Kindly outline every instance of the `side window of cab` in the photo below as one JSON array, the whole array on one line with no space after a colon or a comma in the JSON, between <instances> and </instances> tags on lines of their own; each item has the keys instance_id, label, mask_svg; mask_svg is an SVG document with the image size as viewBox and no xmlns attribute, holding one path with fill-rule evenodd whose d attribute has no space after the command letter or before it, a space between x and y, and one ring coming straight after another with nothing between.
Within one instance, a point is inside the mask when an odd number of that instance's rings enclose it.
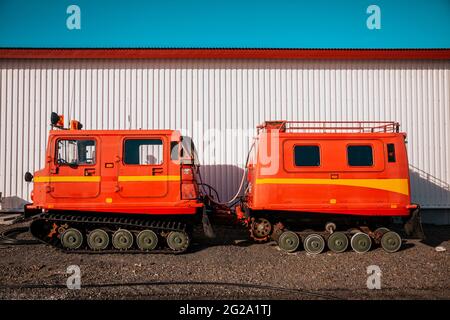
<instances>
[{"instance_id":1,"label":"side window of cab","mask_svg":"<svg viewBox=\"0 0 450 320\"><path fill-rule=\"evenodd\" d=\"M163 143L161 139L126 139L124 145L124 164L129 165L161 165L163 162Z\"/></svg>"}]
</instances>

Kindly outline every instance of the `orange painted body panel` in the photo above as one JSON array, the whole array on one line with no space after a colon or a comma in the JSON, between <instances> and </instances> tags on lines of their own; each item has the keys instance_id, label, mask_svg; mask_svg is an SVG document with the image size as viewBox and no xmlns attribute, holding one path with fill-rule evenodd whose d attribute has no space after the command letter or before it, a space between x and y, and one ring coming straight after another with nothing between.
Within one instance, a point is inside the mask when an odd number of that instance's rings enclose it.
<instances>
[{"instance_id":1,"label":"orange painted body panel","mask_svg":"<svg viewBox=\"0 0 450 320\"><path fill-rule=\"evenodd\" d=\"M196 199L183 199L182 191L183 178L181 170L183 164L177 159L171 159L171 144L180 142L180 132L171 130L52 130L49 135L46 156L45 167L34 174L34 189L32 193L33 204L28 206L29 209L62 210L72 210L90 212L103 212L127 214L162 214L191 215L196 214L203 203ZM75 166L56 164L56 143L62 139L84 139L95 140L95 163L82 164ZM124 164L124 143L125 139L156 139L162 141L162 162L157 164Z\"/></svg>"},{"instance_id":2,"label":"orange painted body panel","mask_svg":"<svg viewBox=\"0 0 450 320\"><path fill-rule=\"evenodd\" d=\"M406 216L410 214L410 188L408 162L404 133L392 132L357 133L353 132L333 133L295 132L272 130L265 130L258 135L254 155L248 166L248 181L250 186L246 194L246 206L253 211L283 211L378 216ZM355 145L372 146L373 162L371 166L349 166L347 156L347 147ZM294 146L319 146L320 164L316 166L297 166L294 157ZM389 162L387 144L395 144L395 162Z\"/></svg>"}]
</instances>

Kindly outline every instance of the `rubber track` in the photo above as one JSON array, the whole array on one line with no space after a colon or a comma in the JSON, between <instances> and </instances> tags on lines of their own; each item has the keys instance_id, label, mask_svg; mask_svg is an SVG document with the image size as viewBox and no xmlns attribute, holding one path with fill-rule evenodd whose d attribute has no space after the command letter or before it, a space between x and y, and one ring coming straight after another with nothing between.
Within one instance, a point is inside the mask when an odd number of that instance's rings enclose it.
<instances>
[{"instance_id":1,"label":"rubber track","mask_svg":"<svg viewBox=\"0 0 450 320\"><path fill-rule=\"evenodd\" d=\"M96 216L83 216L60 214L45 214L34 219L30 227L30 231L36 239L44 243L68 253L108 254L113 253L146 253L179 254L184 252L188 249L189 245L182 249L177 251L172 250L168 247L146 251L132 248L137 245L134 240L133 247L127 250L119 250L114 248L110 242L107 249L103 250L92 250L88 248L86 239L88 231L98 228L102 228L108 230L116 230L120 228L126 229L133 233L133 231L140 231L145 229L149 229L155 232L158 236L158 247L162 246L160 233L165 232L176 231L188 233L189 239L191 240L185 223L173 221L163 221L133 218ZM32 232L33 225L40 222L52 226L54 222L59 226L67 223L70 228L75 228L81 231L83 235L83 243L80 249L65 249L62 245L59 237L55 236L51 238L46 237L44 238ZM41 230L41 234L46 233Z\"/></svg>"}]
</instances>

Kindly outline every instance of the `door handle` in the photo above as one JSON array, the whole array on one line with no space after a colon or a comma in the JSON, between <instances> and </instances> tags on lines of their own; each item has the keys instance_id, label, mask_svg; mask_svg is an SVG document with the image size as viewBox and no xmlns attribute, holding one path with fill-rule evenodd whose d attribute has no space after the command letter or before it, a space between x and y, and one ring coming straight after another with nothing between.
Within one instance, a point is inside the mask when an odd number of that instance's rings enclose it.
<instances>
[{"instance_id":1,"label":"door handle","mask_svg":"<svg viewBox=\"0 0 450 320\"><path fill-rule=\"evenodd\" d=\"M339 174L335 173L333 173L330 175L331 179L339 179Z\"/></svg>"},{"instance_id":2,"label":"door handle","mask_svg":"<svg viewBox=\"0 0 450 320\"><path fill-rule=\"evenodd\" d=\"M95 169L91 168L86 168L88 169L84 169L84 175L87 176L91 176L95 174Z\"/></svg>"},{"instance_id":3,"label":"door handle","mask_svg":"<svg viewBox=\"0 0 450 320\"><path fill-rule=\"evenodd\" d=\"M152 168L152 175L161 174L163 173L163 168L157 167L156 168Z\"/></svg>"}]
</instances>

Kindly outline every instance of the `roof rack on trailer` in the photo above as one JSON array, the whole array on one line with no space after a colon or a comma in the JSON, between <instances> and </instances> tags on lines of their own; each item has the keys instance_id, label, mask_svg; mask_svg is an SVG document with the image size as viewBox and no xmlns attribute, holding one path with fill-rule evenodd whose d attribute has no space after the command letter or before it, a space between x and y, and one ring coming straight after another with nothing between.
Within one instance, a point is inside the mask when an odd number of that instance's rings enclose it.
<instances>
[{"instance_id":1,"label":"roof rack on trailer","mask_svg":"<svg viewBox=\"0 0 450 320\"><path fill-rule=\"evenodd\" d=\"M278 130L281 132L295 131L296 132L335 133L341 132L358 133L398 133L400 126L399 122L385 121L266 121L257 127L259 133L260 130Z\"/></svg>"}]
</instances>

